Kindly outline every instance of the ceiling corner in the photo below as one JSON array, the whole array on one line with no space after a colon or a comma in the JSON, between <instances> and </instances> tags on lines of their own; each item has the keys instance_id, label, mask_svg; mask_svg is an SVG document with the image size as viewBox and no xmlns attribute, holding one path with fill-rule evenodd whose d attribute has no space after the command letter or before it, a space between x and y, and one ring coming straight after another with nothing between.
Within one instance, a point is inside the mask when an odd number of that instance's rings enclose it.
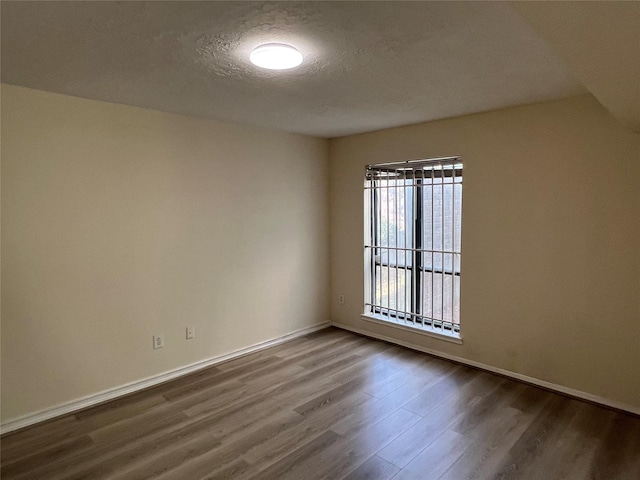
<instances>
[{"instance_id":1,"label":"ceiling corner","mask_svg":"<svg viewBox=\"0 0 640 480\"><path fill-rule=\"evenodd\" d=\"M640 2L510 2L513 7L567 64L577 78L617 120L636 133L640 132Z\"/></svg>"}]
</instances>

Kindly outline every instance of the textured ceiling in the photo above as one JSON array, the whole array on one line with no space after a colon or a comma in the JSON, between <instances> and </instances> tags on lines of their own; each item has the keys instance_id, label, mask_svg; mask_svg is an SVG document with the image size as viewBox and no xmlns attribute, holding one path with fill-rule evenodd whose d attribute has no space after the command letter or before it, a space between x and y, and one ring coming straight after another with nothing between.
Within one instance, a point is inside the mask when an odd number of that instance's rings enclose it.
<instances>
[{"instance_id":1,"label":"textured ceiling","mask_svg":"<svg viewBox=\"0 0 640 480\"><path fill-rule=\"evenodd\" d=\"M618 120L625 124L633 131L640 133L640 1L631 2L555 2L551 8L539 2L518 2L513 5L516 9L554 49L589 90Z\"/></svg>"},{"instance_id":2,"label":"textured ceiling","mask_svg":"<svg viewBox=\"0 0 640 480\"><path fill-rule=\"evenodd\" d=\"M579 94L585 91L559 59L508 4L475 2L5 2L1 2L2 82L101 100L266 127L324 137L333 137ZM289 42L301 50L306 59L302 67L293 71L269 72L248 64L248 53L258 44L275 41Z\"/></svg>"}]
</instances>

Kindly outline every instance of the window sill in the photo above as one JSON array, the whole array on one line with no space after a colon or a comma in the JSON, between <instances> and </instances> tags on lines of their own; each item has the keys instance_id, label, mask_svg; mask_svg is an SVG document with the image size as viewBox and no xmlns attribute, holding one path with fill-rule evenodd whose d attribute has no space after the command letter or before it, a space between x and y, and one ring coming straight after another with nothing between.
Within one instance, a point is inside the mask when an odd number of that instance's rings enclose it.
<instances>
[{"instance_id":1,"label":"window sill","mask_svg":"<svg viewBox=\"0 0 640 480\"><path fill-rule=\"evenodd\" d=\"M428 336L442 340L458 344L462 344L462 338L460 334L444 332L439 329L435 329L426 326L424 327L408 325L401 321L386 317L373 314L361 314L362 319L373 323L377 323L383 325Z\"/></svg>"}]
</instances>

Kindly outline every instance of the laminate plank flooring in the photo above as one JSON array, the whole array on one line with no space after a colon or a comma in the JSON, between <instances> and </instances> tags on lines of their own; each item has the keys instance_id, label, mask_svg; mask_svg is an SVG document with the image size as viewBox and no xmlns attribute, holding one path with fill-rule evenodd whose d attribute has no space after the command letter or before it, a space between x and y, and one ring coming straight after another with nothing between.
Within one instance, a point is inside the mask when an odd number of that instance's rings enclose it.
<instances>
[{"instance_id":1,"label":"laminate plank flooring","mask_svg":"<svg viewBox=\"0 0 640 480\"><path fill-rule=\"evenodd\" d=\"M341 479L404 480L527 479L559 480L564 479L640 480L640 417L600 407L485 372L337 329L329 328L198 372L98 406L4 435L0 440L2 479L69 480L73 479L162 480L248 479L285 480Z\"/></svg>"}]
</instances>

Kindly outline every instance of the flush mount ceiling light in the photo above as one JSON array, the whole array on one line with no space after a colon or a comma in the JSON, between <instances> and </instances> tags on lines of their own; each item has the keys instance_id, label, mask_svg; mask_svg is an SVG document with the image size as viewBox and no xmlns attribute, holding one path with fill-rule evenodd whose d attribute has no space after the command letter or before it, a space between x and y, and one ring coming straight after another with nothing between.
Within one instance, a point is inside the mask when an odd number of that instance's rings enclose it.
<instances>
[{"instance_id":1,"label":"flush mount ceiling light","mask_svg":"<svg viewBox=\"0 0 640 480\"><path fill-rule=\"evenodd\" d=\"M262 68L277 70L282 70L294 68L300 65L303 60L302 54L296 49L290 45L275 43L269 43L257 47L250 53L250 60L253 64Z\"/></svg>"}]
</instances>

